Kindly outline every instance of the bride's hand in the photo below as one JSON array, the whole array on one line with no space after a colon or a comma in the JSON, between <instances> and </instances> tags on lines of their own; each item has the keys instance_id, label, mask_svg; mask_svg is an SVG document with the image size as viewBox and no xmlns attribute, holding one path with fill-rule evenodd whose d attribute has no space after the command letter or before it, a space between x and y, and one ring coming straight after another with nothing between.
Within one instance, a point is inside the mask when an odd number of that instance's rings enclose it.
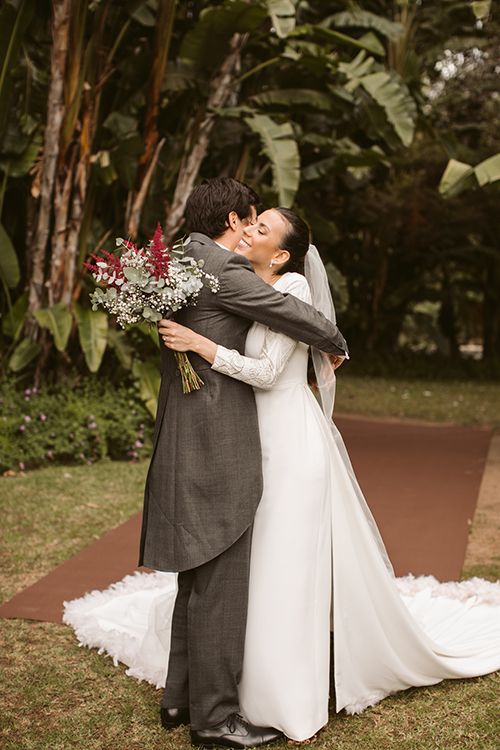
<instances>
[{"instance_id":1,"label":"bride's hand","mask_svg":"<svg viewBox=\"0 0 500 750\"><path fill-rule=\"evenodd\" d=\"M174 351L183 352L193 350L197 341L198 335L189 328L175 322L176 321L162 319L158 324L158 329L166 347Z\"/></svg>"}]
</instances>

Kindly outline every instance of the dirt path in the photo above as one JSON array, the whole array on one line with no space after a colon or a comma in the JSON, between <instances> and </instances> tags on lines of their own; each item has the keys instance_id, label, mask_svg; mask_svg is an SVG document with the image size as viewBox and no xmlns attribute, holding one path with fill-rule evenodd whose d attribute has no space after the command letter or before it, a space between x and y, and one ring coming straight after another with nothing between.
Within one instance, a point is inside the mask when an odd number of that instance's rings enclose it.
<instances>
[{"instance_id":1,"label":"dirt path","mask_svg":"<svg viewBox=\"0 0 500 750\"><path fill-rule=\"evenodd\" d=\"M414 574L431 574L442 580L457 580L461 574L471 522L473 518L492 432L486 429L341 417L336 422L344 438L360 483L382 533L397 575ZM93 589L102 589L136 569L140 531L140 514L136 514L125 523L109 532L0 607L0 617L14 617L56 622L61 622L63 601L78 597ZM468 554L484 561L483 531L491 526L490 513L500 479L500 442L495 441L492 451L496 468L486 481L484 499L477 514L478 536L472 538ZM489 544L493 553L494 535L492 527ZM496 517L497 529L500 522L500 512Z\"/></svg>"}]
</instances>

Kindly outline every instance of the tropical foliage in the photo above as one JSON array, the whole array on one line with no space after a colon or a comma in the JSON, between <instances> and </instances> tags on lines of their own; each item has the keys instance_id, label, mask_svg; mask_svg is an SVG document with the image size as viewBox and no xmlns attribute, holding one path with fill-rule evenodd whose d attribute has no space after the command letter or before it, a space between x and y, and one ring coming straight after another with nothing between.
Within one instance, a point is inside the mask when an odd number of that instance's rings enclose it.
<instances>
[{"instance_id":1,"label":"tropical foliage","mask_svg":"<svg viewBox=\"0 0 500 750\"><path fill-rule=\"evenodd\" d=\"M0 471L32 469L42 465L78 463L90 464L105 458L133 461L148 457L151 452L152 427L150 415L133 387L116 386L107 381L96 381L88 379L81 383L75 380L57 385L19 389L13 378L3 380L0 386L0 401L2 408L0 419Z\"/></svg>"},{"instance_id":2,"label":"tropical foliage","mask_svg":"<svg viewBox=\"0 0 500 750\"><path fill-rule=\"evenodd\" d=\"M500 282L497 212L493 208L498 184L499 119L497 94L498 25L488 3L443 0L437 5L415 0L374 0L358 4L336 0L226 0L178 3L174 0L51 0L6 0L0 10L0 273L2 284L2 368L39 381L76 370L135 379L152 411L157 384L156 337L140 326L125 334L111 327L102 313L91 311L88 299L93 284L83 271L83 260L118 235L144 240L160 219L172 237L180 236L186 196L199 179L225 173L249 182L268 204L294 205L310 222L335 284L343 328L357 350L388 351L406 343L430 344L456 355L462 342L482 339L486 357L500 356L500 303L490 287ZM450 158L441 186L448 199L438 193L439 180ZM484 190L461 191L475 182Z\"/></svg>"}]
</instances>

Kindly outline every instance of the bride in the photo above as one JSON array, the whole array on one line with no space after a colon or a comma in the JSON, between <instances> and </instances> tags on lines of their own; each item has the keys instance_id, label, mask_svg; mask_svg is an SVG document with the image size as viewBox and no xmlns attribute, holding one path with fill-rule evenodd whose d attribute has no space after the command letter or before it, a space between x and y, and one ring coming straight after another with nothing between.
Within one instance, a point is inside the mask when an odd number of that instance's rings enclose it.
<instances>
[{"instance_id":1,"label":"bride","mask_svg":"<svg viewBox=\"0 0 500 750\"><path fill-rule=\"evenodd\" d=\"M440 585L431 578L396 580L381 538L355 476L343 441L331 418L335 388L335 369L327 355L312 351L320 404L307 384L308 347L255 322L248 334L244 355L225 348L170 320L161 330L166 347L179 351L194 351L219 372L254 386L263 456L264 492L255 517L252 541L249 600L243 671L239 689L241 711L252 724L277 727L289 738L300 742L312 736L328 722L330 629L333 620L334 646L333 661L336 709L356 714L395 692L414 686L434 684L444 679L478 676L500 669L500 585L480 581ZM126 673L160 686L165 684L172 612L176 591L175 574L158 573L129 576L109 589L66 603L64 621L73 626L81 643L100 648L130 666ZM324 267L315 246L309 245L309 230L303 221L289 209L275 208L263 212L256 223L245 228L238 252L246 256L259 276L281 292L298 296L334 320L335 314Z\"/></svg>"}]
</instances>

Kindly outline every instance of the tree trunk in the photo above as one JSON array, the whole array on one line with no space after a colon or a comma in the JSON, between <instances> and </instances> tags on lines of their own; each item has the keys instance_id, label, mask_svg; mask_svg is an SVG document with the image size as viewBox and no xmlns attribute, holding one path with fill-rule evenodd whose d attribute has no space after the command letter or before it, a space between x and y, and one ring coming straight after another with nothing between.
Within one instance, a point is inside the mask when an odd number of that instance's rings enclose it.
<instances>
[{"instance_id":1,"label":"tree trunk","mask_svg":"<svg viewBox=\"0 0 500 750\"><path fill-rule=\"evenodd\" d=\"M145 149L139 160L139 171L140 183L145 176L154 154L159 139L158 126L158 118L160 105L161 89L165 76L176 8L177 0L160 0L158 10L158 19L155 31L153 47L153 62L150 76L147 97L147 104L144 122L144 137Z\"/></svg>"},{"instance_id":2,"label":"tree trunk","mask_svg":"<svg viewBox=\"0 0 500 750\"><path fill-rule=\"evenodd\" d=\"M128 235L135 239L137 235L143 206L145 202L151 181L160 153L165 141L164 137L157 145L154 153L150 162L149 167L142 181L141 187L134 199L129 210Z\"/></svg>"},{"instance_id":3,"label":"tree trunk","mask_svg":"<svg viewBox=\"0 0 500 750\"><path fill-rule=\"evenodd\" d=\"M65 272L65 257L66 253L68 217L73 179L73 172L76 155L76 145L71 150L70 163L64 166L64 172L57 176L54 196L54 212L55 216L51 259L50 278L47 285L48 289L49 305L52 306L59 301Z\"/></svg>"},{"instance_id":4,"label":"tree trunk","mask_svg":"<svg viewBox=\"0 0 500 750\"><path fill-rule=\"evenodd\" d=\"M52 202L57 163L59 154L59 141L64 112L64 103L63 90L69 38L70 0L54 0L53 5L52 30L53 41L51 57L51 68L46 123L40 181L40 200L31 267L31 274L28 286L29 311L33 312L41 307L43 303L44 271L47 242L49 237ZM36 330L36 324L31 316L27 316L27 325L31 334Z\"/></svg>"},{"instance_id":5,"label":"tree trunk","mask_svg":"<svg viewBox=\"0 0 500 750\"><path fill-rule=\"evenodd\" d=\"M49 300L51 305L61 302L69 307L73 299L81 229L90 178L90 157L98 116L102 84L109 73L110 64L105 61L102 41L108 16L109 4L103 5L93 18L92 34L88 43L92 50L90 62L85 70L82 55L85 43L84 29L86 22L87 0L74 0L75 5L70 34L71 49L68 61L65 89L67 95L65 120L63 130L54 205L55 223L52 247L52 260L49 285Z\"/></svg>"},{"instance_id":6,"label":"tree trunk","mask_svg":"<svg viewBox=\"0 0 500 750\"><path fill-rule=\"evenodd\" d=\"M167 236L173 237L180 228L187 198L192 190L204 158L207 152L211 133L216 117L214 111L224 106L233 90L234 76L239 64L241 51L248 38L247 34L235 33L230 42L230 52L222 63L218 71L211 81L205 113L199 125L194 124L192 131L186 142L186 150L182 160L173 199L166 218L166 230Z\"/></svg>"},{"instance_id":7,"label":"tree trunk","mask_svg":"<svg viewBox=\"0 0 500 750\"><path fill-rule=\"evenodd\" d=\"M138 168L137 191L133 194L129 194L127 203L126 222L128 236L135 239L138 233L142 211L161 148L158 148L159 135L158 130L158 118L160 106L161 88L165 76L176 8L177 0L160 0L158 10L158 18L156 26L153 47L153 62L148 88L143 132L145 148L140 158Z\"/></svg>"}]
</instances>

